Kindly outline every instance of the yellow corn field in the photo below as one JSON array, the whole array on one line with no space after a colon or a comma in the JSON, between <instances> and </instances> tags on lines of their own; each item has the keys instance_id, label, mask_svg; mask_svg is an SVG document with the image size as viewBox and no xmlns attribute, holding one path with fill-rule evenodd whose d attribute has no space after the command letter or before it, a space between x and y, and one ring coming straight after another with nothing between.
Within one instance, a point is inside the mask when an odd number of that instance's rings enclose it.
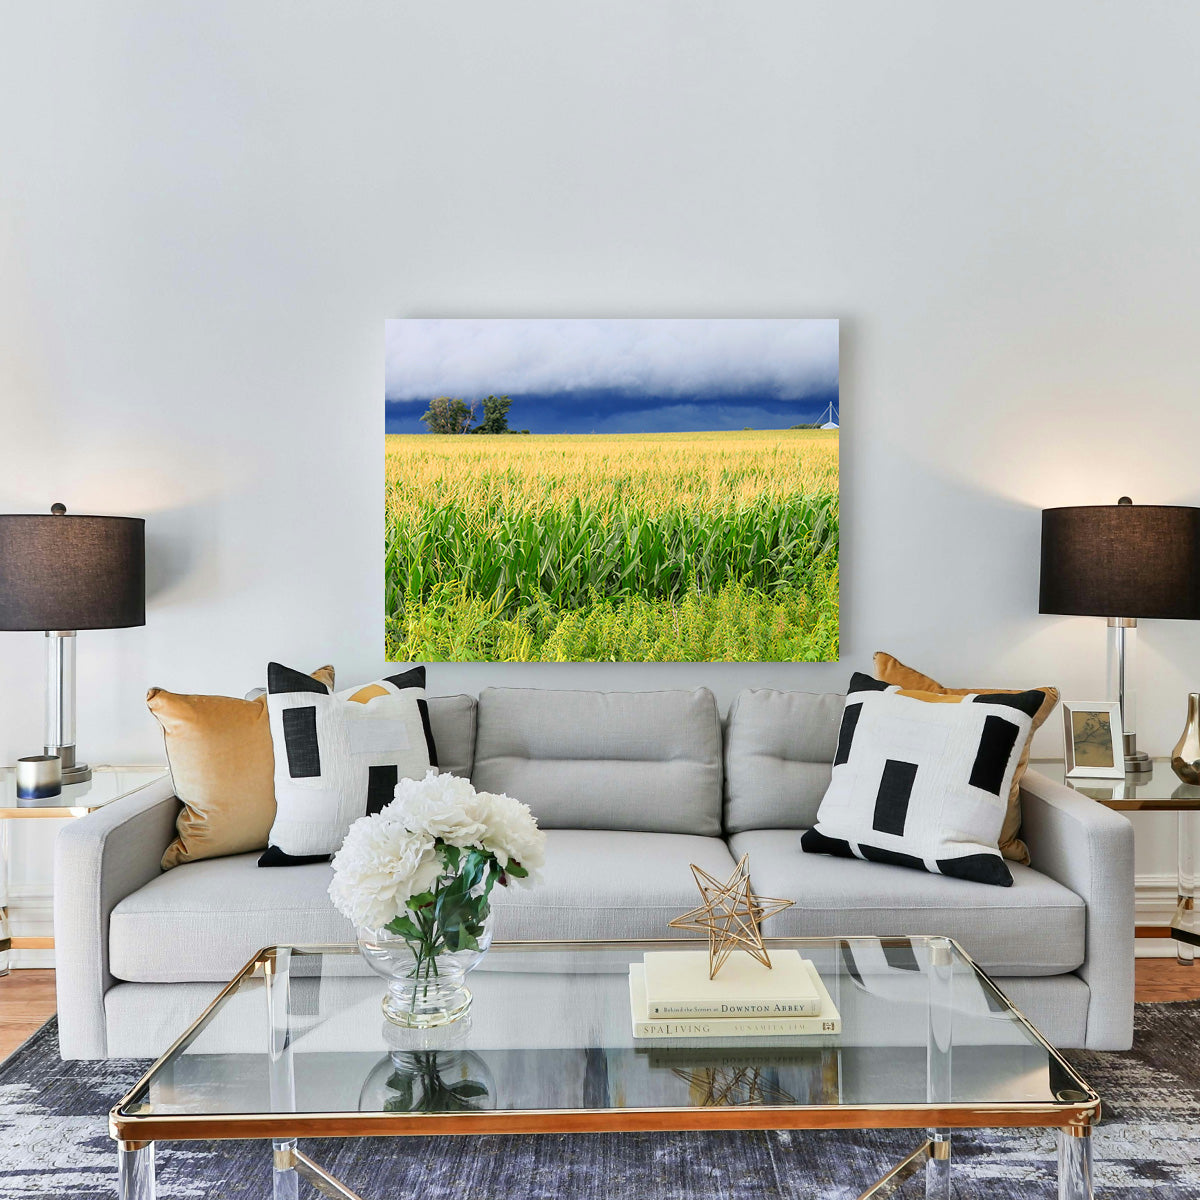
<instances>
[{"instance_id":1,"label":"yellow corn field","mask_svg":"<svg viewBox=\"0 0 1200 1200\"><path fill-rule=\"evenodd\" d=\"M838 658L838 432L817 430L749 431L619 435L387 435L386 440L386 624L388 660L521 661L665 660L694 661L832 660Z\"/></svg>"}]
</instances>

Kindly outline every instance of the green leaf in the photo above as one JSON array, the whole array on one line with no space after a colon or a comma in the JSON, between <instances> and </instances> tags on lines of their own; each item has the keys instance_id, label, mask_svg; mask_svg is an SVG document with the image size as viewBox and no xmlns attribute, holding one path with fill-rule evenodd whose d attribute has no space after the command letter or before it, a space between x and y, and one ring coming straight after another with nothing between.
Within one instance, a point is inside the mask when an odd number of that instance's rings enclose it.
<instances>
[{"instance_id":1,"label":"green leaf","mask_svg":"<svg viewBox=\"0 0 1200 1200\"><path fill-rule=\"evenodd\" d=\"M473 847L466 851L462 861L460 879L463 884L464 890L469 892L479 884L487 867L490 856L489 852Z\"/></svg>"},{"instance_id":2,"label":"green leaf","mask_svg":"<svg viewBox=\"0 0 1200 1200\"><path fill-rule=\"evenodd\" d=\"M388 1100L385 1105L385 1111L411 1111L413 1104L413 1079L411 1075L393 1071L386 1084L388 1088L396 1093L395 1097Z\"/></svg>"},{"instance_id":3,"label":"green leaf","mask_svg":"<svg viewBox=\"0 0 1200 1200\"><path fill-rule=\"evenodd\" d=\"M404 916L398 916L388 923L385 928L409 941L422 941L422 934L411 918Z\"/></svg>"},{"instance_id":4,"label":"green leaf","mask_svg":"<svg viewBox=\"0 0 1200 1200\"><path fill-rule=\"evenodd\" d=\"M477 950L479 947L477 937L473 935L465 927L457 930L455 937L455 944L451 951L454 952L465 950ZM449 946L449 939L446 944Z\"/></svg>"}]
</instances>

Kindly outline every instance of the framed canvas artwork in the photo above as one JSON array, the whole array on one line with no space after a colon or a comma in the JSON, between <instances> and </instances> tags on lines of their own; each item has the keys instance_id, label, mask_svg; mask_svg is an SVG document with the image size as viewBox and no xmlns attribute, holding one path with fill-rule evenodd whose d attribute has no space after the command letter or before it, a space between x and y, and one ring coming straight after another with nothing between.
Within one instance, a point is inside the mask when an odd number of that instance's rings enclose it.
<instances>
[{"instance_id":1,"label":"framed canvas artwork","mask_svg":"<svg viewBox=\"0 0 1200 1200\"><path fill-rule=\"evenodd\" d=\"M839 458L840 414L838 321L818 319L400 319L385 323L385 638L388 661L836 661L839 655Z\"/></svg>"}]
</instances>

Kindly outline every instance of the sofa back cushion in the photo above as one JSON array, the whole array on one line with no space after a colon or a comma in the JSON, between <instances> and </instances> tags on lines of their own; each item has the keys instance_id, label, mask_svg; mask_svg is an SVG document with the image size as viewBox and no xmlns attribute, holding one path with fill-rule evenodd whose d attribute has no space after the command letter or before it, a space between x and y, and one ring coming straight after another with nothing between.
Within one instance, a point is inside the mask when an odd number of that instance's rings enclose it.
<instances>
[{"instance_id":1,"label":"sofa back cushion","mask_svg":"<svg viewBox=\"0 0 1200 1200\"><path fill-rule=\"evenodd\" d=\"M819 804L830 782L844 702L843 695L749 689L737 695L727 718L725 760L725 828L728 833L770 828L807 828L814 824Z\"/></svg>"},{"instance_id":2,"label":"sofa back cushion","mask_svg":"<svg viewBox=\"0 0 1200 1200\"><path fill-rule=\"evenodd\" d=\"M429 696L428 709L430 724L438 754L439 770L466 778L470 777L474 757L476 734L476 700L469 695Z\"/></svg>"},{"instance_id":3,"label":"sofa back cushion","mask_svg":"<svg viewBox=\"0 0 1200 1200\"><path fill-rule=\"evenodd\" d=\"M479 790L503 792L529 805L542 827L606 829L714 835L721 833L721 726L715 698L707 688L650 692L606 692L487 688L479 695L477 741L472 781Z\"/></svg>"}]
</instances>

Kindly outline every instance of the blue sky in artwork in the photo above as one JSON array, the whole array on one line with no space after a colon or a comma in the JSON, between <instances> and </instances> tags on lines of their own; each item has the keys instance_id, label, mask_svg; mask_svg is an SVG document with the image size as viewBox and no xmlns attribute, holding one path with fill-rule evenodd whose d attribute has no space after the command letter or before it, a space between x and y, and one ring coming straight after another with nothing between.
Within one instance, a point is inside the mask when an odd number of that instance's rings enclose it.
<instances>
[{"instance_id":1,"label":"blue sky in artwork","mask_svg":"<svg viewBox=\"0 0 1200 1200\"><path fill-rule=\"evenodd\" d=\"M830 403L838 402L838 325L836 320L399 320L386 322L386 432L426 433L420 417L434 396L449 395L477 401L490 392L511 396L510 427L538 433L621 433L782 428L820 419Z\"/></svg>"}]
</instances>

